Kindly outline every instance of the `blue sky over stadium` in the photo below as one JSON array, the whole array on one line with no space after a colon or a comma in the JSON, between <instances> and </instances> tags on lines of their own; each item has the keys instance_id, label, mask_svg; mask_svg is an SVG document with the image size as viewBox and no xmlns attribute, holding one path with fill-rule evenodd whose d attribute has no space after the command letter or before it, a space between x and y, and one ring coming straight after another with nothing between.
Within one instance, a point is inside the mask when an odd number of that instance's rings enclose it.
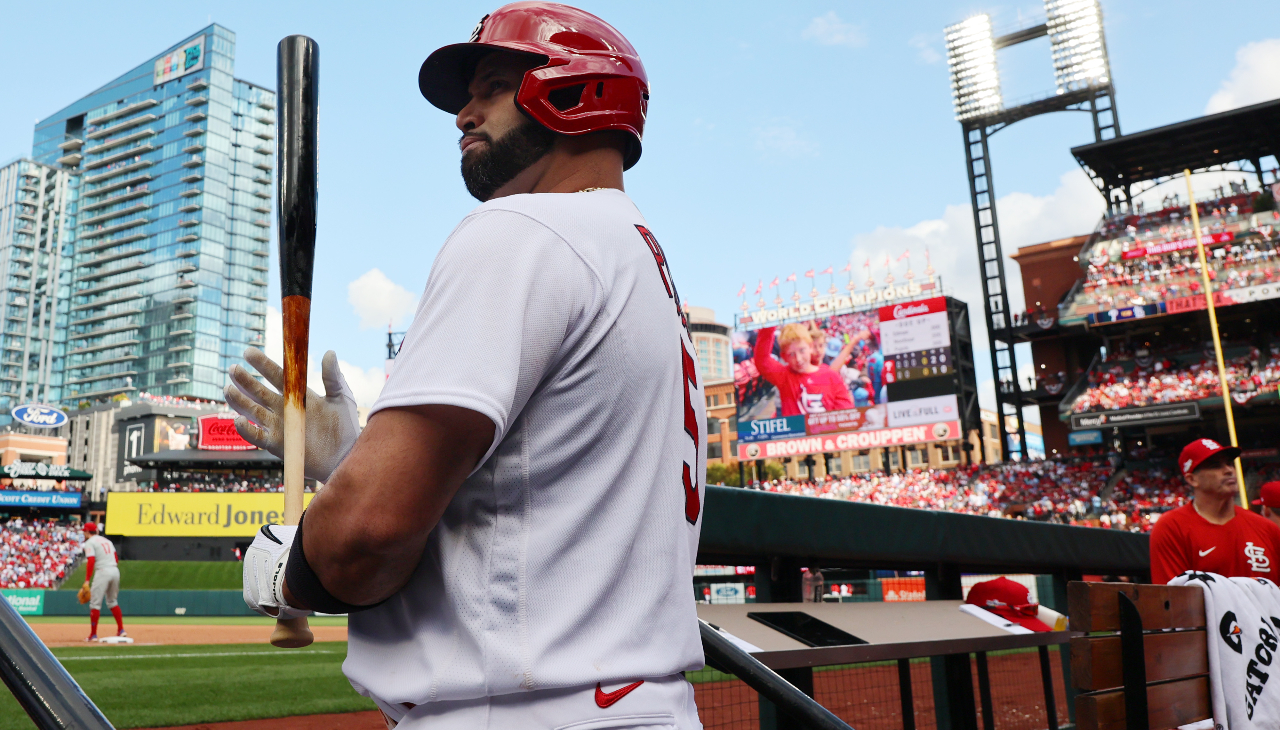
<instances>
[{"instance_id":1,"label":"blue sky over stadium","mask_svg":"<svg viewBox=\"0 0 1280 730\"><path fill-rule=\"evenodd\" d=\"M968 300L980 320L980 301L959 124L953 119L942 29L978 11L991 13L996 32L1042 21L1042 3L661 2L625 3L589 0L577 4L607 19L631 39L645 60L653 90L643 161L627 176L627 187L667 251L682 294L731 323L740 286L814 268L837 267L911 249L918 270L926 244L951 293ZM270 86L274 80L275 43L287 33L306 33L322 47L321 211L313 315L312 352L336 349L362 402L370 403L381 383L386 325L405 326L437 250L456 222L475 205L460 183L454 120L429 106L416 92L416 70L426 54L442 44L463 40L490 4L253 2L222 1L140 6L80 2L16 5L8 10L0 39L0 90L0 158L30 154L33 123L214 20L238 33L236 76ZM1280 4L1237 0L1219 2L1102 0L1122 130L1132 132L1280 96ZM1006 250L1090 230L1103 204L1069 154L1069 147L1093 140L1087 114L1059 114L1018 123L993 138L993 169ZM1003 92L1010 101L1053 90L1048 41L1041 39L1000 52ZM989 362L981 355L978 379L989 379Z\"/></svg>"}]
</instances>

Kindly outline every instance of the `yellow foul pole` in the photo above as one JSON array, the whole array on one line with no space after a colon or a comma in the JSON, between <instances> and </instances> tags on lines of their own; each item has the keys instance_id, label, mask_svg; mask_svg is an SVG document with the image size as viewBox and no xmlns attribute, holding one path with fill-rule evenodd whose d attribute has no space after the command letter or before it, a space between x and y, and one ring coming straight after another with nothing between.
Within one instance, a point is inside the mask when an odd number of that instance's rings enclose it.
<instances>
[{"instance_id":1,"label":"yellow foul pole","mask_svg":"<svg viewBox=\"0 0 1280 730\"><path fill-rule=\"evenodd\" d=\"M1231 447L1239 447L1233 414L1233 407L1225 365L1218 325L1212 285L1209 277L1207 260L1199 222L1198 209L1191 183L1191 174L1189 169L1184 169L1184 175L1187 186L1194 234L1196 239L1202 282L1211 328L1230 441ZM1249 506L1241 461L1238 455L1234 463L1239 491L1240 503L1246 510Z\"/></svg>"}]
</instances>

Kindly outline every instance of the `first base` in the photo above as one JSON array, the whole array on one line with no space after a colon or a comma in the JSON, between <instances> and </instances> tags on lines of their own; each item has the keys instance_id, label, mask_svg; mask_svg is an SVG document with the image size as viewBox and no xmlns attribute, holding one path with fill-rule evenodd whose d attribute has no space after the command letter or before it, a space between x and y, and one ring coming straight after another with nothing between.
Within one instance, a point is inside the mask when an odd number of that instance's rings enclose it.
<instances>
[{"instance_id":1,"label":"first base","mask_svg":"<svg viewBox=\"0 0 1280 730\"><path fill-rule=\"evenodd\" d=\"M134 639L130 637L113 636L115 637L105 637L98 640L100 643L113 644L130 644L134 643Z\"/></svg>"}]
</instances>

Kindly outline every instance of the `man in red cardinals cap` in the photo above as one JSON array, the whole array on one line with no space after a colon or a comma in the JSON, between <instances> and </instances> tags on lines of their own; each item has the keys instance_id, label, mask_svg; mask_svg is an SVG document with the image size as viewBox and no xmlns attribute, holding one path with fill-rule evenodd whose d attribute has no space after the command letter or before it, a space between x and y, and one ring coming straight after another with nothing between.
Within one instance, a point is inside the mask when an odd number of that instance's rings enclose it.
<instances>
[{"instance_id":1,"label":"man in red cardinals cap","mask_svg":"<svg viewBox=\"0 0 1280 730\"><path fill-rule=\"evenodd\" d=\"M1263 484L1260 489L1259 499L1251 501L1254 506L1261 506L1261 515L1280 526L1280 481L1271 481Z\"/></svg>"},{"instance_id":2,"label":"man in red cardinals cap","mask_svg":"<svg viewBox=\"0 0 1280 730\"><path fill-rule=\"evenodd\" d=\"M1233 462L1240 452L1238 448L1223 446L1212 439L1201 438L1193 441L1182 450L1178 464L1185 480L1195 492L1192 503L1167 513L1159 519L1151 535L1151 575L1153 583L1164 584L1188 570L1214 573L1229 577L1258 577L1276 580L1280 577L1280 526L1265 518L1234 505L1238 484Z\"/></svg>"}]
</instances>

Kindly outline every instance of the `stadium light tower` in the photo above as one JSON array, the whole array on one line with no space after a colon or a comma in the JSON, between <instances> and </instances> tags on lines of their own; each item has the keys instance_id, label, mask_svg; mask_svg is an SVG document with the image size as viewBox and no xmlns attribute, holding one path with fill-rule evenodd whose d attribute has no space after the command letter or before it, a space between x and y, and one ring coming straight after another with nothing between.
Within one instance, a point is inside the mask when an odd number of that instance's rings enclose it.
<instances>
[{"instance_id":1,"label":"stadium light tower","mask_svg":"<svg viewBox=\"0 0 1280 730\"><path fill-rule=\"evenodd\" d=\"M997 219L989 151L989 136L1020 120L1056 111L1083 111L1091 114L1096 142L1121 135L1102 24L1102 12L1098 0L1045 0L1046 23L995 36L988 14L976 15L944 29L956 120L962 123L969 186L981 267L984 300L1004 458L1013 452L1006 421L1013 419L1021 456L1027 456L1025 428L1022 417L1023 396L1018 377L1002 249ZM1056 84L1056 91L1036 100L1010 107L1003 106L996 55L997 50L1048 35Z\"/></svg>"}]
</instances>

